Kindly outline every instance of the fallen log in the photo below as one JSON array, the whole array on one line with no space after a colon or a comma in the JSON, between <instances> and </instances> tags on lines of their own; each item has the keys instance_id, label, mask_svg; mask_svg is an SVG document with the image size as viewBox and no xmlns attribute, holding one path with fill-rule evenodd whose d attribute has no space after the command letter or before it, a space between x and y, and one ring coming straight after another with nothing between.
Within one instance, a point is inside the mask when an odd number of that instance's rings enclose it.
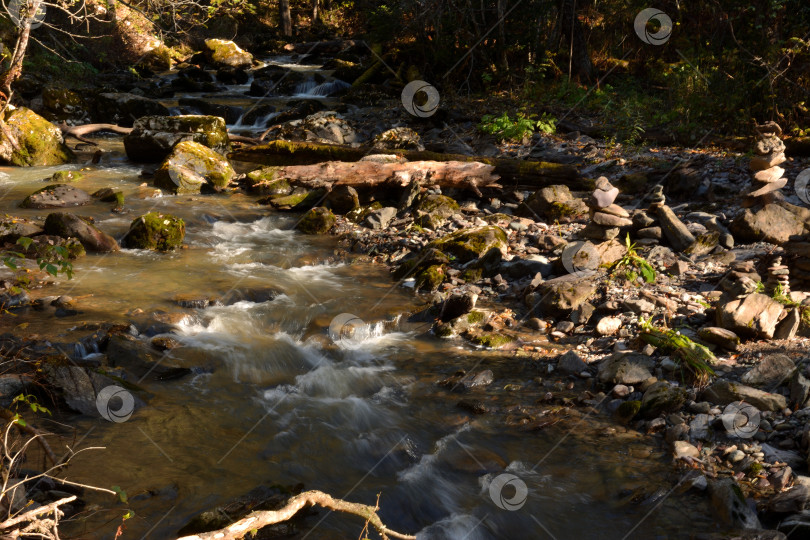
<instances>
[{"instance_id":1,"label":"fallen log","mask_svg":"<svg viewBox=\"0 0 810 540\"><path fill-rule=\"evenodd\" d=\"M563 184L576 189L592 189L592 181L581 177L576 168L569 165L504 158L493 158L410 150L379 150L361 147L353 147L305 142L295 142L276 140L266 144L238 149L228 154L230 160L274 166L309 165L327 161L355 162L370 154L394 154L405 158L412 162L424 161L443 162L477 162L493 166L495 174L499 175L505 185L512 187L521 187L536 188L557 184Z\"/></svg>"},{"instance_id":2,"label":"fallen log","mask_svg":"<svg viewBox=\"0 0 810 540\"><path fill-rule=\"evenodd\" d=\"M470 189L481 197L480 187L503 187L496 183L500 177L493 172L494 167L483 163L450 161L446 162L426 161L418 161L394 163L381 163L373 161L346 162L342 161L329 161L310 165L270 166L264 175L265 180L260 184L253 186L258 189L262 185L284 180L291 184L311 189L324 188L330 190L339 185L368 188L384 186L405 186L415 183L422 185L437 185L443 188Z\"/></svg>"},{"instance_id":3,"label":"fallen log","mask_svg":"<svg viewBox=\"0 0 810 540\"><path fill-rule=\"evenodd\" d=\"M335 498L323 492L314 490L302 493L291 498L283 508L276 510L255 511L244 518L220 530L186 536L177 540L234 540L251 537L251 531L256 531L266 526L284 522L290 519L303 508L316 505L323 507L327 509L359 516L376 529L383 539L392 538L407 540L415 540L416 536L400 533L385 526L378 514L379 507L350 502Z\"/></svg>"},{"instance_id":4,"label":"fallen log","mask_svg":"<svg viewBox=\"0 0 810 540\"><path fill-rule=\"evenodd\" d=\"M128 134L134 129L130 127L124 127L113 124L102 123L78 125L79 126L70 126L64 123L58 123L57 125L60 129L64 137L71 137L85 143L97 146L97 143L84 137L87 135L101 131L108 131L124 135ZM236 142L250 144L259 144L261 141L257 138L228 133L230 142Z\"/></svg>"}]
</instances>

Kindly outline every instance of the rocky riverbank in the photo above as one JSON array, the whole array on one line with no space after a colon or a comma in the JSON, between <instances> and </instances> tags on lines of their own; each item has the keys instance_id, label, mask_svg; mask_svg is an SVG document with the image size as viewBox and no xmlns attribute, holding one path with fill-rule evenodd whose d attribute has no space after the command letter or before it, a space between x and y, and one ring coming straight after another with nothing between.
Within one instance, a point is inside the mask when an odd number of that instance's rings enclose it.
<instances>
[{"instance_id":1,"label":"rocky riverbank","mask_svg":"<svg viewBox=\"0 0 810 540\"><path fill-rule=\"evenodd\" d=\"M123 144L130 161L143 163L141 196L213 197L247 197L266 214L291 212L293 227L305 234L336 236L338 260L368 260L391 269L391 288L407 288L424 300L425 310L404 315L402 323L464 346L500 350L521 372L480 369L473 363L436 376L435 385L459 395L458 408L465 417L488 415L521 432L561 423L574 429L588 418L610 419L604 437L643 432L680 475L673 488L701 490L723 529L744 531L745 538L774 538L809 532L810 358L805 353L810 293L803 293L810 213L802 196L778 192L810 164L787 154L774 126L761 129L753 143L755 158L715 149L625 148L576 133L537 136L523 145L501 144L476 132L471 110L460 107L441 119L416 119L400 108L395 92L369 84L350 89L322 76L312 81L344 96L334 111L318 100L296 101L260 126L271 139L368 149L361 162L404 164L405 158L390 153L405 150L451 153L469 157L543 160L575 168L574 188L546 179L539 188L478 185L442 187L438 179L417 174L371 187L334 182L325 187L302 185L272 166L259 167L227 158L238 142L230 142L225 117L253 112L214 110L203 101L178 105L210 116L171 116L158 99L182 90L218 92L217 82L251 82L249 94L305 81L293 71L271 66L248 70L253 58L240 49L222 52L216 42L209 51L181 66L176 77L129 83L121 76L116 92L99 93L92 105L71 98L70 108L44 99L52 93L30 94L28 105L44 114L69 111L76 118L133 125ZM41 212L35 218L7 217L0 220L0 240L8 251L22 251L31 270L24 280L10 272L0 302L7 310L38 309L70 318L81 308L82 299L49 297L38 285L52 279L32 266L36 259L75 260L89 252L113 254L123 248L170 252L181 247L190 224L162 210L131 216L129 230L116 239L81 213L82 207L107 203L115 213L128 212L126 199L113 188L83 191L79 174L59 172L19 204ZM28 355L8 376L4 405L40 375L71 410L96 416L95 389L147 374L165 381L193 374L194 368L157 359L177 344L169 335L192 309L277 298L281 290L244 288L222 298L200 295L176 297L177 312L152 315L136 312L126 314L131 324L97 325L84 346L104 355L76 365L77 356L43 341L28 344L8 336L5 350ZM14 164L43 165L68 161L75 153L92 164L96 150L83 144L72 150L49 128L48 147L1 157ZM353 44L334 58L367 61ZM45 121L27 108L14 114L36 122ZM508 377L508 394L493 391ZM737 197L756 182L750 199ZM33 241L23 249L16 243L22 236Z\"/></svg>"}]
</instances>

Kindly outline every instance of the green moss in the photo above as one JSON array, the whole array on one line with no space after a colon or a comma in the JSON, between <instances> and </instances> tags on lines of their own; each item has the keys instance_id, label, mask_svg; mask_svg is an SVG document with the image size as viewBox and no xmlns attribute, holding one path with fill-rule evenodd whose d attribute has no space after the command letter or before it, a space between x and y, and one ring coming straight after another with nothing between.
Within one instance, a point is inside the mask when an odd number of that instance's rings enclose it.
<instances>
[{"instance_id":1,"label":"green moss","mask_svg":"<svg viewBox=\"0 0 810 540\"><path fill-rule=\"evenodd\" d=\"M510 336L502 334L485 334L472 338L472 342L476 344L495 349L500 348L514 341L514 338Z\"/></svg>"},{"instance_id":2,"label":"green moss","mask_svg":"<svg viewBox=\"0 0 810 540\"><path fill-rule=\"evenodd\" d=\"M310 209L321 202L326 194L326 190L321 188L305 192L294 193L290 195L278 197L271 197L258 202L263 203L268 203L275 208L280 209L289 209L299 211Z\"/></svg>"},{"instance_id":3,"label":"green moss","mask_svg":"<svg viewBox=\"0 0 810 540\"><path fill-rule=\"evenodd\" d=\"M50 181L58 183L64 183L73 181L77 181L83 179L84 175L80 172L76 171L58 171L54 173L50 179Z\"/></svg>"},{"instance_id":4,"label":"green moss","mask_svg":"<svg viewBox=\"0 0 810 540\"><path fill-rule=\"evenodd\" d=\"M29 109L21 107L13 110L7 110L5 118L7 128L11 134L15 136L18 143L10 158L11 163L18 166L44 166L57 165L69 162L75 157L68 147L63 143L61 133L58 127ZM0 136L0 140L5 140L5 136Z\"/></svg>"},{"instance_id":5,"label":"green moss","mask_svg":"<svg viewBox=\"0 0 810 540\"><path fill-rule=\"evenodd\" d=\"M427 213L437 213L442 217L448 217L459 211L459 204L453 199L444 195L431 194L421 198L416 208L419 211Z\"/></svg>"},{"instance_id":6,"label":"green moss","mask_svg":"<svg viewBox=\"0 0 810 540\"><path fill-rule=\"evenodd\" d=\"M483 269L478 267L474 268L469 268L465 270L462 274L462 279L467 282L475 282L480 280L483 276Z\"/></svg>"},{"instance_id":7,"label":"green moss","mask_svg":"<svg viewBox=\"0 0 810 540\"><path fill-rule=\"evenodd\" d=\"M124 240L128 248L147 249L161 251L170 251L181 245L185 234L185 223L181 218L156 212L151 212L134 220Z\"/></svg>"},{"instance_id":8,"label":"green moss","mask_svg":"<svg viewBox=\"0 0 810 540\"><path fill-rule=\"evenodd\" d=\"M417 274L416 277L416 286L420 289L424 289L432 291L437 290L444 281L446 277L446 266L442 265L431 265Z\"/></svg>"},{"instance_id":9,"label":"green moss","mask_svg":"<svg viewBox=\"0 0 810 540\"><path fill-rule=\"evenodd\" d=\"M578 215L578 211L571 206L565 203L555 201L551 203L549 208L546 212L546 217L552 220L558 220L567 217L572 217Z\"/></svg>"},{"instance_id":10,"label":"green moss","mask_svg":"<svg viewBox=\"0 0 810 540\"><path fill-rule=\"evenodd\" d=\"M474 311L476 310L470 312L467 316L467 323L474 324L479 323L484 320L484 313L480 311Z\"/></svg>"},{"instance_id":11,"label":"green moss","mask_svg":"<svg viewBox=\"0 0 810 540\"><path fill-rule=\"evenodd\" d=\"M493 248L507 249L508 241L506 232L499 227L490 225L477 228L459 230L433 242L429 245L447 254L455 256L460 262L465 263L477 258Z\"/></svg>"},{"instance_id":12,"label":"green moss","mask_svg":"<svg viewBox=\"0 0 810 540\"><path fill-rule=\"evenodd\" d=\"M124 193L120 191L114 193L115 200L117 208L118 207L123 207L125 200Z\"/></svg>"},{"instance_id":13,"label":"green moss","mask_svg":"<svg viewBox=\"0 0 810 540\"><path fill-rule=\"evenodd\" d=\"M448 338L453 337L454 333L451 325L446 324L442 324L436 326L434 331L436 336L442 338Z\"/></svg>"},{"instance_id":14,"label":"green moss","mask_svg":"<svg viewBox=\"0 0 810 540\"><path fill-rule=\"evenodd\" d=\"M752 462L747 471L749 476L756 476L763 472L764 468L762 464L758 462Z\"/></svg>"},{"instance_id":15,"label":"green moss","mask_svg":"<svg viewBox=\"0 0 810 540\"><path fill-rule=\"evenodd\" d=\"M302 218L297 227L302 232L306 234L325 234L333 227L336 221L335 215L328 209L324 207L317 207L309 210Z\"/></svg>"},{"instance_id":16,"label":"green moss","mask_svg":"<svg viewBox=\"0 0 810 540\"><path fill-rule=\"evenodd\" d=\"M215 190L219 190L227 186L235 173L229 162L218 153L207 146L193 141L182 141L175 146L170 154L155 173L155 186L177 194L199 193L202 187L206 183Z\"/></svg>"},{"instance_id":17,"label":"green moss","mask_svg":"<svg viewBox=\"0 0 810 540\"><path fill-rule=\"evenodd\" d=\"M374 201L374 202L366 206L362 206L354 209L347 213L346 213L345 217L354 223L359 223L363 221L370 213L376 210L383 208L382 204L378 201Z\"/></svg>"},{"instance_id":18,"label":"green moss","mask_svg":"<svg viewBox=\"0 0 810 540\"><path fill-rule=\"evenodd\" d=\"M640 411L642 403L638 400L632 400L621 403L613 415L617 418L616 419L622 422L628 422L634 418Z\"/></svg>"}]
</instances>

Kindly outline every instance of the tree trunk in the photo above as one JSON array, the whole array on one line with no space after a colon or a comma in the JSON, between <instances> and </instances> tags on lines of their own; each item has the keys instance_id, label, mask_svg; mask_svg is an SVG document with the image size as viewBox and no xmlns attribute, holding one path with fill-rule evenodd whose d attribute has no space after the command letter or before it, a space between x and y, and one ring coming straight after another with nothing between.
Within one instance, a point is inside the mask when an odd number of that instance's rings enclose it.
<instances>
[{"instance_id":1,"label":"tree trunk","mask_svg":"<svg viewBox=\"0 0 810 540\"><path fill-rule=\"evenodd\" d=\"M312 25L320 24L320 0L312 0Z\"/></svg>"},{"instance_id":2,"label":"tree trunk","mask_svg":"<svg viewBox=\"0 0 810 540\"><path fill-rule=\"evenodd\" d=\"M292 37L292 24L290 8L290 0L279 0L280 24L282 35L286 37Z\"/></svg>"},{"instance_id":3,"label":"tree trunk","mask_svg":"<svg viewBox=\"0 0 810 540\"><path fill-rule=\"evenodd\" d=\"M502 158L490 158L478 156L469 156L425 151L381 150L305 142L273 141L266 144L239 149L227 155L232 160L276 166L293 165L309 165L329 161L339 161L350 162L357 161L369 154L393 154L400 155L411 161L439 161L478 162L493 166L496 174L511 187L522 187L535 188L558 184L563 184L576 189L593 189L592 181L582 178L575 167L551 163Z\"/></svg>"},{"instance_id":4,"label":"tree trunk","mask_svg":"<svg viewBox=\"0 0 810 540\"><path fill-rule=\"evenodd\" d=\"M26 12L20 14L19 22L20 26L20 33L18 37L8 70L0 76L0 89L6 95L7 100L11 93L11 84L21 75L23 62L30 36L31 24L40 7L42 0L31 0Z\"/></svg>"},{"instance_id":5,"label":"tree trunk","mask_svg":"<svg viewBox=\"0 0 810 540\"><path fill-rule=\"evenodd\" d=\"M573 74L580 82L587 82L593 79L594 71L593 65L589 56L588 50L583 28L576 15L576 4L577 0L561 0L560 7L560 19L561 33L568 45L569 61L569 75Z\"/></svg>"},{"instance_id":6,"label":"tree trunk","mask_svg":"<svg viewBox=\"0 0 810 540\"><path fill-rule=\"evenodd\" d=\"M417 161L400 163L382 163L371 161L351 162L330 161L318 164L272 167L272 179L268 183L284 180L293 185L311 189L322 188L331 189L336 186L345 185L360 188L373 188L383 186L407 186L413 183L421 185L437 185L445 188L468 189L480 196L479 187L502 187L496 183L500 176L493 173L493 166L475 162L456 162ZM257 184L252 187L260 191L263 184Z\"/></svg>"}]
</instances>

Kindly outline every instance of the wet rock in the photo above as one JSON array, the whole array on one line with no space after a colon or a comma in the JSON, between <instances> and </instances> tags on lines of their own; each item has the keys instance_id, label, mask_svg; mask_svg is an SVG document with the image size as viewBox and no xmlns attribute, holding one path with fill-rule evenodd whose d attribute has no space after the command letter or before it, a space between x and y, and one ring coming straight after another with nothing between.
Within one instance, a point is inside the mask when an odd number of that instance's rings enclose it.
<instances>
[{"instance_id":1,"label":"wet rock","mask_svg":"<svg viewBox=\"0 0 810 540\"><path fill-rule=\"evenodd\" d=\"M336 217L329 209L322 207L317 207L309 210L301 219L296 228L306 234L325 234L329 232L336 222Z\"/></svg>"},{"instance_id":2,"label":"wet rock","mask_svg":"<svg viewBox=\"0 0 810 540\"><path fill-rule=\"evenodd\" d=\"M596 282L592 279L584 279L573 274L568 274L543 282L538 288L539 300L535 303L541 313L553 316L568 317L571 312L590 299L596 293Z\"/></svg>"},{"instance_id":3,"label":"wet rock","mask_svg":"<svg viewBox=\"0 0 810 540\"><path fill-rule=\"evenodd\" d=\"M88 104L80 93L69 89L52 86L48 86L42 90L42 102L45 110L42 112L43 116L52 121L62 122L70 120L74 124L90 123L91 119Z\"/></svg>"},{"instance_id":4,"label":"wet rock","mask_svg":"<svg viewBox=\"0 0 810 540\"><path fill-rule=\"evenodd\" d=\"M576 351L571 350L565 353L558 358L557 363L557 370L566 374L577 375L587 370L588 366Z\"/></svg>"},{"instance_id":5,"label":"wet rock","mask_svg":"<svg viewBox=\"0 0 810 540\"><path fill-rule=\"evenodd\" d=\"M790 537L797 538L810 538L810 511L805 510L796 514L791 515L780 521L778 526L779 530L788 535L786 539Z\"/></svg>"},{"instance_id":6,"label":"wet rock","mask_svg":"<svg viewBox=\"0 0 810 540\"><path fill-rule=\"evenodd\" d=\"M466 314L472 311L475 307L478 295L469 291L461 293L454 293L442 303L440 313L440 320L447 322Z\"/></svg>"},{"instance_id":7,"label":"wet rock","mask_svg":"<svg viewBox=\"0 0 810 540\"><path fill-rule=\"evenodd\" d=\"M567 222L576 217L587 213L588 209L583 199L573 197L568 187L564 185L555 185L543 188L539 190L518 207L518 215L532 219L543 218L553 221Z\"/></svg>"},{"instance_id":8,"label":"wet rock","mask_svg":"<svg viewBox=\"0 0 810 540\"><path fill-rule=\"evenodd\" d=\"M345 214L359 207L360 205L358 192L352 186L340 185L330 191L325 199L324 204L337 214Z\"/></svg>"},{"instance_id":9,"label":"wet rock","mask_svg":"<svg viewBox=\"0 0 810 540\"><path fill-rule=\"evenodd\" d=\"M182 141L192 141L207 147L221 154L227 153L231 148L225 123L222 118L214 116L185 115L172 117L156 116L145 116L137 119L133 126L133 131L124 137L124 145L128 157L134 161L151 162L157 162L166 158L176 144Z\"/></svg>"},{"instance_id":10,"label":"wet rock","mask_svg":"<svg viewBox=\"0 0 810 540\"><path fill-rule=\"evenodd\" d=\"M40 209L72 207L86 205L92 202L92 197L86 192L76 187L65 184L53 184L40 189L28 196L20 205L24 208L33 208Z\"/></svg>"},{"instance_id":11,"label":"wet rock","mask_svg":"<svg viewBox=\"0 0 810 540\"><path fill-rule=\"evenodd\" d=\"M644 393L642 398L640 414L645 418L653 418L662 413L671 412L676 410L683 406L687 397L686 392L683 388L675 386L666 381L660 381L651 385Z\"/></svg>"},{"instance_id":12,"label":"wet rock","mask_svg":"<svg viewBox=\"0 0 810 540\"><path fill-rule=\"evenodd\" d=\"M180 106L190 109L192 114L213 116L223 118L227 124L236 124L242 116L242 108L212 102L198 98L180 98L178 102ZM246 120L244 123L253 123Z\"/></svg>"},{"instance_id":13,"label":"wet rock","mask_svg":"<svg viewBox=\"0 0 810 540\"><path fill-rule=\"evenodd\" d=\"M13 243L17 241L20 237L30 237L35 236L44 232L43 226L36 222L27 219L7 217L0 220L0 243L8 242Z\"/></svg>"},{"instance_id":14,"label":"wet rock","mask_svg":"<svg viewBox=\"0 0 810 540\"><path fill-rule=\"evenodd\" d=\"M599 364L597 376L600 382L628 385L636 385L652 377L652 375L649 369L654 363L647 357L642 355L616 353L605 359Z\"/></svg>"},{"instance_id":15,"label":"wet rock","mask_svg":"<svg viewBox=\"0 0 810 540\"><path fill-rule=\"evenodd\" d=\"M789 376L796 366L793 360L785 354L771 354L762 358L758 364L747 372L741 378L741 382L748 385L759 386L763 386L770 389L773 389L787 382Z\"/></svg>"},{"instance_id":16,"label":"wet rock","mask_svg":"<svg viewBox=\"0 0 810 540\"><path fill-rule=\"evenodd\" d=\"M750 508L738 484L732 478L725 478L720 480L711 480L708 487L711 503L715 513L727 526L744 529L761 529L761 524L755 511Z\"/></svg>"},{"instance_id":17,"label":"wet rock","mask_svg":"<svg viewBox=\"0 0 810 540\"><path fill-rule=\"evenodd\" d=\"M225 84L235 85L236 84L246 84L249 80L249 75L244 69L227 66L221 66L216 73L216 80Z\"/></svg>"},{"instance_id":18,"label":"wet rock","mask_svg":"<svg viewBox=\"0 0 810 540\"><path fill-rule=\"evenodd\" d=\"M15 141L11 141L5 134L0 133L0 161L19 166L46 166L63 164L72 160L75 156L64 143L61 130L49 121L24 107L16 107L9 105L4 112L4 119L7 131L14 137Z\"/></svg>"},{"instance_id":19,"label":"wet rock","mask_svg":"<svg viewBox=\"0 0 810 540\"><path fill-rule=\"evenodd\" d=\"M93 115L96 122L116 124L127 127L134 126L140 117L169 117L170 111L159 102L139 95L128 93L100 93L95 99Z\"/></svg>"},{"instance_id":20,"label":"wet rock","mask_svg":"<svg viewBox=\"0 0 810 540\"><path fill-rule=\"evenodd\" d=\"M804 221L796 214L777 204L766 204L763 208L756 212L747 209L736 219L732 222L730 229L735 239L744 242L767 242L780 245L788 241L791 236L803 234L805 228Z\"/></svg>"},{"instance_id":21,"label":"wet rock","mask_svg":"<svg viewBox=\"0 0 810 540\"><path fill-rule=\"evenodd\" d=\"M289 195L283 196L271 196L270 198L257 201L261 204L268 204L279 210L284 210L303 211L313 208L316 204L320 204L325 200L326 192L325 188L320 188L312 190L307 190L300 188L295 188ZM356 209L346 215L352 221L351 217L355 211L362 209ZM380 206L375 206L374 209L378 208ZM367 215L368 211L362 215Z\"/></svg>"},{"instance_id":22,"label":"wet rock","mask_svg":"<svg viewBox=\"0 0 810 540\"><path fill-rule=\"evenodd\" d=\"M769 339L773 338L775 329L783 310L783 305L770 297L760 293L753 293L743 298L732 300L717 308L717 324L742 336L757 337Z\"/></svg>"},{"instance_id":23,"label":"wet rock","mask_svg":"<svg viewBox=\"0 0 810 540\"><path fill-rule=\"evenodd\" d=\"M235 176L235 172L226 158L215 151L201 144L191 141L181 141L174 148L155 173L154 181L155 186L173 194L181 194L200 193L203 188L218 191L224 189Z\"/></svg>"},{"instance_id":24,"label":"wet rock","mask_svg":"<svg viewBox=\"0 0 810 540\"><path fill-rule=\"evenodd\" d=\"M769 500L767 507L768 512L774 514L791 514L804 511L810 508L810 488L803 485L798 485L789 490L777 494Z\"/></svg>"},{"instance_id":25,"label":"wet rock","mask_svg":"<svg viewBox=\"0 0 810 540\"><path fill-rule=\"evenodd\" d=\"M161 251L169 251L181 246L185 233L185 224L183 220L174 216L157 212L150 212L134 220L131 225L129 230L122 241L124 246L135 249L147 249Z\"/></svg>"},{"instance_id":26,"label":"wet rock","mask_svg":"<svg viewBox=\"0 0 810 540\"><path fill-rule=\"evenodd\" d=\"M385 229L391 221L396 215L397 209L393 207L383 207L369 213L364 220L363 224L374 230L378 230Z\"/></svg>"},{"instance_id":27,"label":"wet rock","mask_svg":"<svg viewBox=\"0 0 810 540\"><path fill-rule=\"evenodd\" d=\"M244 301L255 303L262 303L272 301L283 293L281 290L270 287L262 288L244 288L234 289L226 293L217 303L228 306Z\"/></svg>"},{"instance_id":28,"label":"wet rock","mask_svg":"<svg viewBox=\"0 0 810 540\"><path fill-rule=\"evenodd\" d=\"M172 380L182 377L191 373L191 369L178 366L175 360L169 356L167 352L159 352L153 348L150 342L145 342L128 334L116 334L110 337L105 351L110 365L123 368L140 379L146 376L159 380Z\"/></svg>"},{"instance_id":29,"label":"wet rock","mask_svg":"<svg viewBox=\"0 0 810 540\"><path fill-rule=\"evenodd\" d=\"M119 384L117 382L88 368L71 365L58 365L44 364L43 369L46 379L51 386L59 390L62 398L69 408L77 412L94 417L101 416L97 407L96 399L99 392L106 387ZM143 404L136 399L136 406Z\"/></svg>"},{"instance_id":30,"label":"wet rock","mask_svg":"<svg viewBox=\"0 0 810 540\"><path fill-rule=\"evenodd\" d=\"M505 231L497 226L484 226L473 228L463 229L452 233L430 243L429 247L454 256L462 263L468 262L480 257L494 248L500 250L504 256L508 248L508 238Z\"/></svg>"},{"instance_id":31,"label":"wet rock","mask_svg":"<svg viewBox=\"0 0 810 540\"><path fill-rule=\"evenodd\" d=\"M45 223L44 229L46 233L64 238L74 237L78 239L87 251L96 252L105 252L118 251L119 247L117 241L111 236L105 233L87 221L73 214L67 213L52 213L47 216Z\"/></svg>"},{"instance_id":32,"label":"wet rock","mask_svg":"<svg viewBox=\"0 0 810 540\"><path fill-rule=\"evenodd\" d=\"M225 66L237 68L246 68L251 66L253 58L250 53L243 50L232 41L217 39L205 39L205 45L206 47L205 52L207 59L212 63L218 66Z\"/></svg>"},{"instance_id":33,"label":"wet rock","mask_svg":"<svg viewBox=\"0 0 810 540\"><path fill-rule=\"evenodd\" d=\"M727 405L735 402L744 401L752 405L761 410L774 411L781 411L787 406L787 402L784 396L778 394L770 393L741 384L720 380L713 384L703 392L702 398L718 405Z\"/></svg>"}]
</instances>

